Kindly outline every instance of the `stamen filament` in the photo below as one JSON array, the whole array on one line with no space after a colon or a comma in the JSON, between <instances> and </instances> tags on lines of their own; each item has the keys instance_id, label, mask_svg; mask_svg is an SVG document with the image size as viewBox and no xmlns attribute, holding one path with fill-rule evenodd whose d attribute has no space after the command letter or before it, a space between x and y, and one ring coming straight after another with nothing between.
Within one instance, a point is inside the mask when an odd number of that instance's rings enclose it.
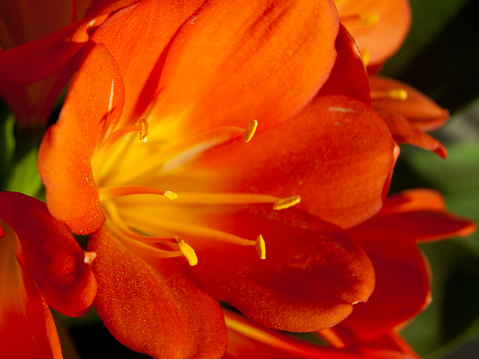
<instances>
[{"instance_id":1,"label":"stamen filament","mask_svg":"<svg viewBox=\"0 0 479 359\"><path fill-rule=\"evenodd\" d=\"M269 195L249 193L230 193L228 192L222 193L192 192L180 192L178 201L174 204L182 205L180 204L225 204L234 205L249 204L274 203L280 200L278 197Z\"/></svg>"},{"instance_id":2,"label":"stamen filament","mask_svg":"<svg viewBox=\"0 0 479 359\"><path fill-rule=\"evenodd\" d=\"M296 196L293 196L281 199L275 202L273 206L273 210L279 210L286 209L293 206L297 204L301 201L301 197L298 195L294 195Z\"/></svg>"},{"instance_id":3,"label":"stamen filament","mask_svg":"<svg viewBox=\"0 0 479 359\"><path fill-rule=\"evenodd\" d=\"M100 195L100 200L103 201L111 199L118 197L139 194L149 194L160 195L172 200L176 199L178 197L176 193L169 191L165 191L150 187L144 186L127 185L123 186L119 186L103 187L99 189Z\"/></svg>"}]
</instances>

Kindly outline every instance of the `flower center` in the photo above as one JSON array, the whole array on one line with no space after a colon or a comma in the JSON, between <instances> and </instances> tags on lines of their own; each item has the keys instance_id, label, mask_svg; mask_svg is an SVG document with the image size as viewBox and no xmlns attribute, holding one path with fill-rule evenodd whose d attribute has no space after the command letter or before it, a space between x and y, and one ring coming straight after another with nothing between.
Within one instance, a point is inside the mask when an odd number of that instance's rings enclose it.
<instances>
[{"instance_id":1,"label":"flower center","mask_svg":"<svg viewBox=\"0 0 479 359\"><path fill-rule=\"evenodd\" d=\"M209 191L195 186L195 174L182 170L182 166L191 161L205 150L242 137L244 143L251 141L258 125L257 121L251 121L245 129L233 126L216 127L186 138L169 135L174 132L163 127L161 132L156 128L152 130L147 120L141 118L137 125L125 126L106 135L97 147L92 158L92 164L96 182L99 188L100 200L106 220L106 224L111 233L140 254L161 258L168 258L182 256L193 266L199 261L193 248L187 243L189 238L207 238L205 245L213 245L220 242L225 242L237 245L255 247L259 258L266 259L266 245L262 235L258 234L256 238L244 238L195 221L195 209L211 206L222 206L264 204L270 203L273 210L286 209L300 202L300 196L284 198L258 193L241 193L215 192L213 185ZM175 187L175 193L169 189Z\"/></svg>"}]
</instances>

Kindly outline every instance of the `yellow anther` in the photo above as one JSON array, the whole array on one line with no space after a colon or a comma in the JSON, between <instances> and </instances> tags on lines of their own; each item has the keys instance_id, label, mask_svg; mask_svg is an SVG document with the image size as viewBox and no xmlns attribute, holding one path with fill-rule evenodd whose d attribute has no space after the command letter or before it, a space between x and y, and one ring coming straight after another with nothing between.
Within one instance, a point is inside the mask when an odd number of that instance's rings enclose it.
<instances>
[{"instance_id":1,"label":"yellow anther","mask_svg":"<svg viewBox=\"0 0 479 359\"><path fill-rule=\"evenodd\" d=\"M361 51L361 55L364 66L368 66L370 59L371 55L369 50L367 49L362 49Z\"/></svg>"},{"instance_id":2,"label":"yellow anther","mask_svg":"<svg viewBox=\"0 0 479 359\"><path fill-rule=\"evenodd\" d=\"M164 197L168 198L170 200L176 200L178 198L178 194L174 193L176 192L169 191L165 191L164 193Z\"/></svg>"},{"instance_id":3,"label":"yellow anther","mask_svg":"<svg viewBox=\"0 0 479 359\"><path fill-rule=\"evenodd\" d=\"M146 143L149 132L149 124L146 119L141 118L139 122L140 131L139 136L141 142Z\"/></svg>"},{"instance_id":4,"label":"yellow anther","mask_svg":"<svg viewBox=\"0 0 479 359\"><path fill-rule=\"evenodd\" d=\"M279 210L286 209L295 205L300 202L301 199L299 195L295 195L295 196L284 198L277 201L273 204L273 210Z\"/></svg>"},{"instance_id":5,"label":"yellow anther","mask_svg":"<svg viewBox=\"0 0 479 359\"><path fill-rule=\"evenodd\" d=\"M383 90L375 91L371 91L371 98L374 99L381 99L387 98L395 100L399 100L403 101L407 99L408 97L408 93L405 89L399 88L395 88L397 89Z\"/></svg>"},{"instance_id":6,"label":"yellow anther","mask_svg":"<svg viewBox=\"0 0 479 359\"><path fill-rule=\"evenodd\" d=\"M198 261L196 254L193 248L182 240L179 240L178 237L174 237L177 242L180 251L186 259L191 267L197 265Z\"/></svg>"},{"instance_id":7,"label":"yellow anther","mask_svg":"<svg viewBox=\"0 0 479 359\"><path fill-rule=\"evenodd\" d=\"M255 244L256 250L260 259L265 259L266 257L266 253L265 242L261 234L259 234L255 242Z\"/></svg>"},{"instance_id":8,"label":"yellow anther","mask_svg":"<svg viewBox=\"0 0 479 359\"><path fill-rule=\"evenodd\" d=\"M390 98L404 101L405 100L408 98L408 93L406 90L402 89L398 88L400 89L392 89L388 91L388 97L390 97Z\"/></svg>"},{"instance_id":9,"label":"yellow anther","mask_svg":"<svg viewBox=\"0 0 479 359\"><path fill-rule=\"evenodd\" d=\"M255 133L258 123L256 120L254 120L250 122L247 127L243 134L243 139L245 143L249 142L253 137Z\"/></svg>"},{"instance_id":10,"label":"yellow anther","mask_svg":"<svg viewBox=\"0 0 479 359\"><path fill-rule=\"evenodd\" d=\"M378 13L372 13L370 14L360 14L359 17L360 22L362 26L367 27L371 26L377 23L380 19L380 17Z\"/></svg>"}]
</instances>

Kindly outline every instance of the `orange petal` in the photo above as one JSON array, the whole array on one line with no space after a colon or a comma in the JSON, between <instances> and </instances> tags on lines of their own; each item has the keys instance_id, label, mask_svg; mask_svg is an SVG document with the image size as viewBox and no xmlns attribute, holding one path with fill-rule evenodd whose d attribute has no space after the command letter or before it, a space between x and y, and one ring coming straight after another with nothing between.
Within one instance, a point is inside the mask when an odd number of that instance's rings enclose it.
<instances>
[{"instance_id":1,"label":"orange petal","mask_svg":"<svg viewBox=\"0 0 479 359\"><path fill-rule=\"evenodd\" d=\"M152 116L166 122L183 121L178 124L184 134L192 130L199 131L222 125L233 125L244 127L252 120L256 120L266 127L282 122L296 113L308 103L328 77L334 63L336 52L334 47L339 25L336 11L331 1L287 0L263 1L235 1L213 0L205 3L200 12L194 16L180 29L169 50L161 76L159 87L161 91Z\"/></svg>"},{"instance_id":2,"label":"orange petal","mask_svg":"<svg viewBox=\"0 0 479 359\"><path fill-rule=\"evenodd\" d=\"M337 55L335 64L329 78L319 92L320 95L331 94L336 94L343 95L357 99L369 105L371 101L370 96L370 92L367 72L355 41L347 31L345 27L341 24L336 44Z\"/></svg>"},{"instance_id":3,"label":"orange petal","mask_svg":"<svg viewBox=\"0 0 479 359\"><path fill-rule=\"evenodd\" d=\"M163 54L167 45L178 29L193 12L199 8L204 1L200 0L190 1L180 5L175 1L162 1L144 0L135 5L119 11L107 20L92 36L93 41L104 44L114 56L124 78L126 96L122 122L136 122L153 99L158 84L159 76L164 60Z\"/></svg>"},{"instance_id":4,"label":"orange petal","mask_svg":"<svg viewBox=\"0 0 479 359\"><path fill-rule=\"evenodd\" d=\"M123 84L119 70L111 56L102 44L92 48L81 68L73 80L57 124L50 127L44 138L39 152L38 169L47 191L47 202L52 215L68 224L72 231L78 234L86 234L91 233L98 229L104 220L99 204L98 191L92 171L90 160L96 145L103 131L114 126L121 113L124 93Z\"/></svg>"},{"instance_id":5,"label":"orange petal","mask_svg":"<svg viewBox=\"0 0 479 359\"><path fill-rule=\"evenodd\" d=\"M443 109L427 97L412 87L398 81L393 80L377 76L371 76L369 79L372 97L372 103L375 108L386 110L400 114L415 126L422 130L428 131L436 129L440 127L445 123L449 116L448 111ZM406 99L397 99L387 95L388 92L397 90L399 89L404 91L408 94Z\"/></svg>"},{"instance_id":6,"label":"orange petal","mask_svg":"<svg viewBox=\"0 0 479 359\"><path fill-rule=\"evenodd\" d=\"M266 249L266 258L261 260L253 247L221 242L214 242L208 238L188 236L187 241L195 250L199 264L188 269L197 284L218 299L228 302L250 319L259 324L274 329L303 332L322 329L336 324L349 315L354 303L367 300L374 286L374 272L367 257L356 243L346 236L339 227L321 221L315 217L292 208L273 212L268 205L259 205L231 213L224 208L216 211L209 206L207 213L199 216L197 220L210 227L245 238L255 239L260 233L264 238Z\"/></svg>"},{"instance_id":7,"label":"orange petal","mask_svg":"<svg viewBox=\"0 0 479 359\"><path fill-rule=\"evenodd\" d=\"M346 0L337 3L337 6L341 21L352 35L358 43L360 51L363 52L365 48L370 54L369 65L375 65L380 64L393 55L399 48L403 42L409 30L411 22L411 12L408 0L380 0L364 1ZM363 17L358 19L358 16Z\"/></svg>"},{"instance_id":8,"label":"orange petal","mask_svg":"<svg viewBox=\"0 0 479 359\"><path fill-rule=\"evenodd\" d=\"M22 253L20 258L22 265L29 273L35 281L46 300L48 304L61 313L70 316L77 316L85 314L90 308L96 293L96 282L89 265L85 260L85 254L65 225L52 217L49 213L45 204L37 200L19 193L7 192L0 192L0 217L11 227L18 237L22 248Z\"/></svg>"},{"instance_id":9,"label":"orange petal","mask_svg":"<svg viewBox=\"0 0 479 359\"><path fill-rule=\"evenodd\" d=\"M87 248L97 253L97 257L93 263L93 267L98 283L98 294L95 300L95 307L104 323L115 338L131 349L151 356L164 358L221 357L226 349L226 333L223 317L218 303L195 286L187 277L173 259L152 259L148 262L145 258L140 257L111 235L104 226L99 232L92 235Z\"/></svg>"},{"instance_id":10,"label":"orange petal","mask_svg":"<svg viewBox=\"0 0 479 359\"><path fill-rule=\"evenodd\" d=\"M376 284L375 289L368 302L356 306L352 314L335 329L340 333L348 333L341 338L348 343L369 340L385 334L400 324L410 319L424 309L430 301L430 293L428 273L422 257L413 238L405 227L401 227L400 221L393 227L386 221L378 220L373 224L369 222L347 231L353 238L357 239L372 261L376 275Z\"/></svg>"},{"instance_id":11,"label":"orange petal","mask_svg":"<svg viewBox=\"0 0 479 359\"><path fill-rule=\"evenodd\" d=\"M441 157L446 158L447 156L447 150L440 142L430 136L422 130L412 124L399 114L385 110L377 109L389 127L394 139L398 144L405 143L411 144L427 150L433 151Z\"/></svg>"},{"instance_id":12,"label":"orange petal","mask_svg":"<svg viewBox=\"0 0 479 359\"><path fill-rule=\"evenodd\" d=\"M29 358L62 359L62 353L58 336L54 322L48 306L34 282L22 266L18 265L18 277L15 284L19 290L9 294L5 295L6 287L4 282L0 283L3 293L0 293L0 358ZM9 286L13 285L11 276L13 273L6 273L10 278Z\"/></svg>"},{"instance_id":13,"label":"orange petal","mask_svg":"<svg viewBox=\"0 0 479 359\"><path fill-rule=\"evenodd\" d=\"M193 186L201 187L206 182L202 190L212 191L260 193L282 197L300 195L302 201L297 206L326 220L344 227L350 227L362 221L378 211L387 190L391 174L397 154L397 148L385 123L376 113L359 101L340 96L317 97L303 112L293 119L279 126L260 131L261 122L252 141L246 144L239 140L210 149L180 170L190 176L189 190L200 191ZM170 188L176 192L181 192L182 188Z\"/></svg>"}]
</instances>

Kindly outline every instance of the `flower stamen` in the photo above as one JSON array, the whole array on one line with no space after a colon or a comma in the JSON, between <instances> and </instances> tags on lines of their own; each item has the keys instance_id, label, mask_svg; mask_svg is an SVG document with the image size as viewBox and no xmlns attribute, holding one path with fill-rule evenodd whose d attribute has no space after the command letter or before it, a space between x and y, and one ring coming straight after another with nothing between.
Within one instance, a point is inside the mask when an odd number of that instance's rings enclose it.
<instances>
[{"instance_id":1,"label":"flower stamen","mask_svg":"<svg viewBox=\"0 0 479 359\"><path fill-rule=\"evenodd\" d=\"M405 89L399 88L395 88L397 89L392 89L385 91L371 91L371 98L374 99L387 98L395 100L399 100L403 101L407 99L408 97L408 93Z\"/></svg>"},{"instance_id":2,"label":"flower stamen","mask_svg":"<svg viewBox=\"0 0 479 359\"><path fill-rule=\"evenodd\" d=\"M174 237L177 242L180 251L186 259L191 267L197 265L198 261L196 254L193 248L182 240L179 240L178 237Z\"/></svg>"},{"instance_id":3,"label":"flower stamen","mask_svg":"<svg viewBox=\"0 0 479 359\"><path fill-rule=\"evenodd\" d=\"M103 201L119 197L138 194L149 194L160 195L172 200L179 198L177 194L171 191L159 190L155 188L145 186L127 185L123 186L118 186L102 187L99 189L100 195L100 200Z\"/></svg>"},{"instance_id":4,"label":"flower stamen","mask_svg":"<svg viewBox=\"0 0 479 359\"><path fill-rule=\"evenodd\" d=\"M143 118L139 120L139 137L141 142L145 143L147 142L149 131L149 124L147 120Z\"/></svg>"},{"instance_id":5,"label":"flower stamen","mask_svg":"<svg viewBox=\"0 0 479 359\"><path fill-rule=\"evenodd\" d=\"M297 204L301 201L301 197L299 195L295 195L290 197L284 198L277 201L273 204L273 210L279 210L286 209L293 206Z\"/></svg>"},{"instance_id":6,"label":"flower stamen","mask_svg":"<svg viewBox=\"0 0 479 359\"><path fill-rule=\"evenodd\" d=\"M255 242L255 244L256 250L260 259L265 259L266 257L266 253L265 242L262 235L260 234L259 234Z\"/></svg>"},{"instance_id":7,"label":"flower stamen","mask_svg":"<svg viewBox=\"0 0 479 359\"><path fill-rule=\"evenodd\" d=\"M358 25L362 27L369 27L374 25L379 22L380 18L380 15L376 12L374 12L369 14L359 13L340 17L340 19L341 23L350 25Z\"/></svg>"},{"instance_id":8,"label":"flower stamen","mask_svg":"<svg viewBox=\"0 0 479 359\"><path fill-rule=\"evenodd\" d=\"M256 120L254 120L250 122L247 127L243 134L243 139L245 143L248 143L253 137L255 133L258 123Z\"/></svg>"}]
</instances>

